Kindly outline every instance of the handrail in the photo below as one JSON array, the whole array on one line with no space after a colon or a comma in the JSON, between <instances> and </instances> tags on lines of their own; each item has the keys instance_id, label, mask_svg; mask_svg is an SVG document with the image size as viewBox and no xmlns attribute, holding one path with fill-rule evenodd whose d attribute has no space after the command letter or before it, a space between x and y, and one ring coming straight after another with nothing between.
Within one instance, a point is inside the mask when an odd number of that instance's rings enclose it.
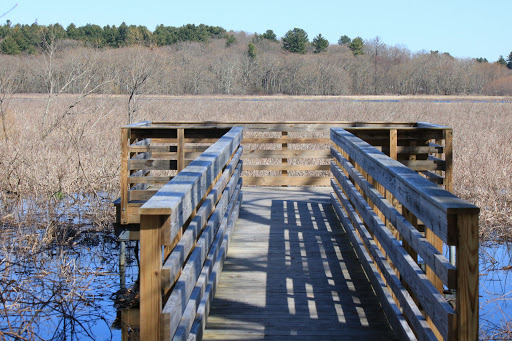
<instances>
[{"instance_id":1,"label":"handrail","mask_svg":"<svg viewBox=\"0 0 512 341\"><path fill-rule=\"evenodd\" d=\"M331 139L335 146L331 150L334 160L331 165L333 177L332 186L335 192L332 197L333 204L358 253L363 265L379 296L392 326L403 339L426 339L467 340L476 339L478 334L478 220L479 208L460 199L365 142L344 129L331 128ZM456 245L456 264L452 265L443 254L443 248L437 242L439 237L447 246ZM443 288L454 289L456 293L455 306L450 306Z\"/></svg>"},{"instance_id":2,"label":"handrail","mask_svg":"<svg viewBox=\"0 0 512 341\"><path fill-rule=\"evenodd\" d=\"M329 132L330 127L342 127L384 152L392 158L400 160L411 168L426 175L433 181L441 185L450 191L452 187L451 138L451 128L422 122L344 122L340 121L236 122L220 122L216 121L194 122L146 122L122 127L121 150L121 198L115 202L117 210L117 221L120 227L124 226L131 230L138 230L140 206L154 194L162 184L166 183L204 150L233 126L243 126L245 134L242 143L246 149L242 159L247 160L243 176L245 185L266 186L329 186L330 143ZM427 158L431 154L441 160Z\"/></svg>"},{"instance_id":3,"label":"handrail","mask_svg":"<svg viewBox=\"0 0 512 341\"><path fill-rule=\"evenodd\" d=\"M209 305L217 279L216 275L221 268L225 256L230 234L237 218L241 199L241 146L243 127L233 127L224 135L166 184L140 208L140 232L141 248L140 270L141 274L140 299L141 340L159 340L161 334L167 339L174 337L187 339L188 332L202 333L205 316L194 324L195 315L207 316ZM165 246L163 254L161 246Z\"/></svg>"}]
</instances>

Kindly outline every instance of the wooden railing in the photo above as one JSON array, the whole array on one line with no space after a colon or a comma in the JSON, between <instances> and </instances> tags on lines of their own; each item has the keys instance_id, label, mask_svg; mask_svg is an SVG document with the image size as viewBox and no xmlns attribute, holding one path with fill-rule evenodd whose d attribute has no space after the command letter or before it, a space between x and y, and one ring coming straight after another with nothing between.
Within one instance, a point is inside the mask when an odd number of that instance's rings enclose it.
<instances>
[{"instance_id":1,"label":"wooden railing","mask_svg":"<svg viewBox=\"0 0 512 341\"><path fill-rule=\"evenodd\" d=\"M174 176L233 126L244 126L244 153L242 157L244 161L244 184L252 186L330 186L330 147L329 128L334 127L341 127L351 132L382 151L387 155L401 162L451 191L452 187L451 138L452 128L420 122L236 122L147 122L121 127L121 196L116 202L118 226L125 228L131 224L135 227L125 239L138 239L138 225L140 221L139 207L146 201Z\"/></svg>"},{"instance_id":2,"label":"wooden railing","mask_svg":"<svg viewBox=\"0 0 512 341\"><path fill-rule=\"evenodd\" d=\"M435 184L438 174L433 172L420 175L399 162L394 160L346 130L334 127L330 132L334 146L331 150L334 160L331 165L333 194L332 202L371 282L381 301L390 323L401 339L438 340L476 340L478 335L478 208L462 200ZM415 154L420 151L429 154L425 159L440 163L451 157L451 150L444 160L436 155L439 151L437 144L424 147L413 146L405 151ZM444 255L449 245L456 248L454 265ZM389 154L395 155L401 151L392 140L397 138L392 133ZM451 183L445 183L446 188L451 190Z\"/></svg>"},{"instance_id":3,"label":"wooden railing","mask_svg":"<svg viewBox=\"0 0 512 341\"><path fill-rule=\"evenodd\" d=\"M168 182L212 144L227 132L232 127L219 127L204 125L156 125L151 122L148 121L121 127L121 176L120 180L121 196L117 203L117 221L122 225L139 224L140 220L139 210L140 206L155 194L162 186Z\"/></svg>"},{"instance_id":4,"label":"wooden railing","mask_svg":"<svg viewBox=\"0 0 512 341\"><path fill-rule=\"evenodd\" d=\"M243 127L233 127L154 194L140 208L140 331L142 340L187 340L190 334L200 339L226 253L230 235L238 216L242 196L241 192L242 150L241 144L243 131ZM153 131L151 138L169 138L169 135L160 136L158 130ZM154 152L162 152L152 147L147 150L141 148L140 153ZM186 130L181 136L187 138Z\"/></svg>"}]
</instances>

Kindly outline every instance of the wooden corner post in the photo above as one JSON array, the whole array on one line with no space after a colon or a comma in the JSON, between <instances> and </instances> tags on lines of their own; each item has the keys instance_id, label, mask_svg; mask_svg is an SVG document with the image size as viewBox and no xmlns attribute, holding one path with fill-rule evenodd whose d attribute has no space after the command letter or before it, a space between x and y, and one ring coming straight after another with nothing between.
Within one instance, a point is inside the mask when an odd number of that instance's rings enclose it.
<instances>
[{"instance_id":1,"label":"wooden corner post","mask_svg":"<svg viewBox=\"0 0 512 341\"><path fill-rule=\"evenodd\" d=\"M478 228L479 224L478 212L474 213L463 213L457 215L458 244L456 252L457 270L457 289L456 293L457 329L457 340L478 340L479 324L479 264L478 260L479 242Z\"/></svg>"},{"instance_id":2,"label":"wooden corner post","mask_svg":"<svg viewBox=\"0 0 512 341\"><path fill-rule=\"evenodd\" d=\"M130 136L129 128L123 127L121 130L121 158L120 181L120 197L121 201L120 206L121 214L121 224L128 224L128 203L129 181L128 183L129 172L128 167Z\"/></svg>"},{"instance_id":3,"label":"wooden corner post","mask_svg":"<svg viewBox=\"0 0 512 341\"><path fill-rule=\"evenodd\" d=\"M166 216L156 215L141 215L140 234L140 241L141 245L140 250L140 332L141 340L155 341L160 339L160 318L162 307L161 273L162 265L162 245L161 232L162 228L166 222Z\"/></svg>"}]
</instances>

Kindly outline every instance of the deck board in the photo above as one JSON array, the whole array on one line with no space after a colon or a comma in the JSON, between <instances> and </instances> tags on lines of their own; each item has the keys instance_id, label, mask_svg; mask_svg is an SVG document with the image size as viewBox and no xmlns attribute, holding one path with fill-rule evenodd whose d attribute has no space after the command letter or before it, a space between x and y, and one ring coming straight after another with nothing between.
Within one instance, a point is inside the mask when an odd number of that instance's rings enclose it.
<instances>
[{"instance_id":1,"label":"deck board","mask_svg":"<svg viewBox=\"0 0 512 341\"><path fill-rule=\"evenodd\" d=\"M346 338L365 340L375 337L381 340L394 339L381 307L331 206L328 194L331 188L286 188L244 187L244 200L237 225L232 238L227 257L202 340L281 340L285 339L302 340L338 340Z\"/></svg>"}]
</instances>

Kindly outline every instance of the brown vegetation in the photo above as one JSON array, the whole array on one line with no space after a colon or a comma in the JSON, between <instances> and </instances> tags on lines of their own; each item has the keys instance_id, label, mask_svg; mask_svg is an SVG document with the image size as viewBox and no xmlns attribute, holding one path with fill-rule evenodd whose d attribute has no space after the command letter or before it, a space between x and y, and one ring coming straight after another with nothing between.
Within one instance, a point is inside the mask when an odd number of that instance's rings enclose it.
<instances>
[{"instance_id":1,"label":"brown vegetation","mask_svg":"<svg viewBox=\"0 0 512 341\"><path fill-rule=\"evenodd\" d=\"M437 103L434 98L400 97L400 102L383 102L361 101L362 98L332 97L183 97L148 96L139 98L133 120L194 121L217 120L277 121L298 120L395 121L425 121L454 127L454 181L456 194L481 207L482 235L493 238L506 236L512 223L510 208L512 201L512 153L510 141L512 140L510 103L472 101L468 98L440 98L444 101L452 99L452 103ZM98 225L106 226L110 212L104 202L114 198L118 191L119 149L119 127L127 122L128 96L109 97L103 96L88 97L75 107L76 113L67 114L47 138L41 141L41 119L46 97L17 95L11 100L9 119L10 139L2 143L0 160L2 173L0 187L2 195L15 195L22 199L29 198L40 207L49 207L47 199L64 196L77 204L83 200L99 209L94 215ZM55 112L65 111L77 98L63 95L53 102ZM12 211L5 207L1 210L3 219L12 218Z\"/></svg>"},{"instance_id":2,"label":"brown vegetation","mask_svg":"<svg viewBox=\"0 0 512 341\"><path fill-rule=\"evenodd\" d=\"M53 97L48 112L48 95L9 95L8 106L2 118L6 128L0 134L0 215L3 231L0 251L4 260L0 267L6 269L24 262L38 266L33 271L49 277L56 286L77 288L69 297L68 307L89 305L80 291L87 283L76 277L85 268L73 263L74 268L69 268L69 255L61 254L61 262L47 270L52 263L46 255L56 245L73 245L90 231L109 230L114 214L109 203L119 195L120 127L128 122L128 111L134 122L144 120L179 121L236 120L253 121L319 120L328 121L425 121L454 127L454 175L455 193L482 208L480 234L482 239L511 240L512 214L512 131L511 98L455 97L300 97L278 96L257 97L215 96L141 96L139 91L135 105L129 104L129 96L90 95L83 97L61 93ZM26 296L7 298L6 293L13 293L13 277L6 276L1 282L3 318L17 313L21 306L6 302L26 302ZM25 307L23 320L13 320L13 326L32 321L40 306L34 305L30 309ZM24 282L20 282L19 289L29 293L29 271ZM26 331L14 328L0 332L22 333ZM399 102L379 102L374 100L385 99L399 100ZM47 125L42 124L46 111ZM88 269L92 277L96 270ZM141 91L151 84L144 83ZM53 290L51 286L46 286L44 290ZM33 256L20 258L20 254Z\"/></svg>"},{"instance_id":3,"label":"brown vegetation","mask_svg":"<svg viewBox=\"0 0 512 341\"><path fill-rule=\"evenodd\" d=\"M248 46L252 38L242 32L237 34L236 42L227 48L224 40L213 40L209 43L183 42L169 46L155 47L138 46L112 49L95 49L70 45L65 41L49 41L41 54L14 56L0 55L2 67L12 71L16 80L13 88L15 92L46 93L59 89L67 93L84 93L85 88L103 93L132 95L143 93L167 95L229 94L242 95L267 94L307 95L377 95L390 94L465 95L472 94L495 95L512 95L512 90L506 80L512 73L505 65L478 62L473 59L459 59L435 52L424 52L414 53L402 47L387 46L377 39L368 41L365 47L365 54L355 56L347 46L333 45L325 52L304 54L290 53L284 50L280 43L263 39L254 43L255 49L248 53ZM48 81L49 52L52 52L53 82ZM109 83L100 89L95 87Z\"/></svg>"}]
</instances>

